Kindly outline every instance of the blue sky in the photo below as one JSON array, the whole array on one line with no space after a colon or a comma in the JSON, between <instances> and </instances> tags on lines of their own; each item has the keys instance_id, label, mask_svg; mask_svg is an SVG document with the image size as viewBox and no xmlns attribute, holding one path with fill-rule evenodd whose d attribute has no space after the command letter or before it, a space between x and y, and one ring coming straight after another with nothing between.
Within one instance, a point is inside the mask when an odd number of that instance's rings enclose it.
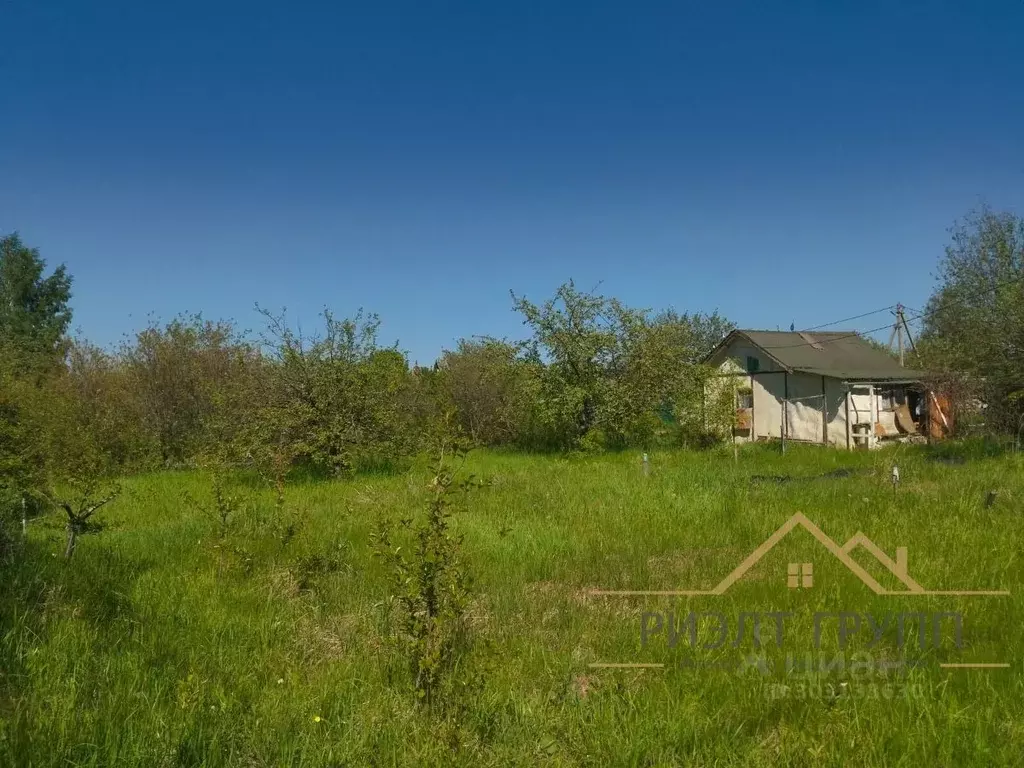
<instances>
[{"instance_id":1,"label":"blue sky","mask_svg":"<svg viewBox=\"0 0 1024 768\"><path fill-rule=\"evenodd\" d=\"M721 312L745 327L809 327L895 303L923 305L951 223L981 202L1024 214L1024 2L636 3L575 2L169 3L7 1L0 4L0 99L0 232L17 230L53 264L65 262L75 277L75 324L92 340L108 344L155 316L193 310L259 327L253 304L282 308L308 329L325 304L342 316L362 307L382 315L382 341L395 341L423 364L467 334L523 335L508 290L542 300L568 277L637 306ZM861 330L884 324L887 314L848 324Z\"/></svg>"}]
</instances>

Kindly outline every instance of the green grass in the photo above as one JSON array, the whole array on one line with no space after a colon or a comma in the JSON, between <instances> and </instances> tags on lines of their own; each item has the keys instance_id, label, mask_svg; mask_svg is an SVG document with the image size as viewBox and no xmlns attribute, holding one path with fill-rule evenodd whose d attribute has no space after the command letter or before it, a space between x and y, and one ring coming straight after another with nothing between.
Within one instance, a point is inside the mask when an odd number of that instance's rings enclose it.
<instances>
[{"instance_id":1,"label":"green grass","mask_svg":"<svg viewBox=\"0 0 1024 768\"><path fill-rule=\"evenodd\" d=\"M1019 456L973 454L962 464L935 461L924 448L855 454L796 446L784 457L769 448L746 448L734 464L731 452L651 454L652 475L642 476L638 454L562 458L475 452L465 468L492 482L458 501L455 525L465 536L464 557L475 582L470 621L477 644L463 663L485 679L449 714L424 712L413 700L404 668L387 634L387 576L368 543L378 517L406 518L423 508L427 473L420 465L408 474L291 485L286 503L306 521L286 548L273 534L273 495L240 482L237 489L255 500L217 549L217 522L183 501L183 493L208 501L211 479L198 473L165 473L129 479L123 496L99 515L107 530L81 540L73 562L64 563L59 517L34 521L18 563L3 570L0 629L0 765L35 766L730 765L1019 765L1024 759L1024 692L1021 596L1024 592L1024 463ZM872 649L867 628L844 651L920 661L901 681L836 670L814 678L822 693L777 697L787 673L679 667L683 658L736 664L759 652L781 667L785 655L812 652L815 611L872 614L957 611L964 615L964 648L954 648L948 631L939 648L898 647L892 626ZM589 589L709 589L797 510L841 544L859 530L890 554L907 545L912 576L930 589L1009 589L1011 597L894 597L873 595L804 531L795 531L725 595L714 597L596 597ZM667 648L663 634L641 648L640 625L644 611L676 614L720 612L728 621L728 641L719 649ZM732 645L740 612L790 611L783 649ZM787 590L785 574L788 562L814 562L815 587ZM1002 670L944 670L939 662L1010 662ZM593 669L593 662L665 662L664 669ZM834 621L826 626L821 657L839 654ZM843 466L858 470L850 477L808 479ZM888 479L894 457L904 480L895 495ZM790 482L750 482L754 474L802 477ZM880 580L886 576L861 552L855 558ZM990 488L1000 492L991 509L982 504ZM703 621L701 639L712 637L713 622Z\"/></svg>"}]
</instances>

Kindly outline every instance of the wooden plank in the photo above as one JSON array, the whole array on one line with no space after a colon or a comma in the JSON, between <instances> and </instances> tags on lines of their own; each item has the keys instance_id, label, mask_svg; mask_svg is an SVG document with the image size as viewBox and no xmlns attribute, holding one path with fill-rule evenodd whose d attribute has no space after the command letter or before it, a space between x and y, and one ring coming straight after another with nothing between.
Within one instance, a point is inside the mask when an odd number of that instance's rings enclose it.
<instances>
[{"instance_id":1,"label":"wooden plank","mask_svg":"<svg viewBox=\"0 0 1024 768\"><path fill-rule=\"evenodd\" d=\"M845 402L846 440L847 451L851 449L851 434L850 411L850 404L851 390L848 384L846 390Z\"/></svg>"},{"instance_id":2,"label":"wooden plank","mask_svg":"<svg viewBox=\"0 0 1024 768\"><path fill-rule=\"evenodd\" d=\"M749 383L749 387L751 391L751 421L750 434L749 438L750 442L754 442L756 438L756 417L755 413L756 395L754 388L754 380L751 376Z\"/></svg>"},{"instance_id":3,"label":"wooden plank","mask_svg":"<svg viewBox=\"0 0 1024 768\"><path fill-rule=\"evenodd\" d=\"M788 384L788 370L784 374L784 397L782 403L781 434L781 445L783 454L785 453L788 422L789 389Z\"/></svg>"},{"instance_id":4,"label":"wooden plank","mask_svg":"<svg viewBox=\"0 0 1024 768\"><path fill-rule=\"evenodd\" d=\"M868 435L866 438L868 450L873 448L877 440L875 433L877 418L877 397L874 384L868 384L869 406L869 426Z\"/></svg>"},{"instance_id":5,"label":"wooden plank","mask_svg":"<svg viewBox=\"0 0 1024 768\"><path fill-rule=\"evenodd\" d=\"M824 375L821 376L822 390L822 406L823 428L823 443L828 446L828 407L827 396L826 379Z\"/></svg>"}]
</instances>

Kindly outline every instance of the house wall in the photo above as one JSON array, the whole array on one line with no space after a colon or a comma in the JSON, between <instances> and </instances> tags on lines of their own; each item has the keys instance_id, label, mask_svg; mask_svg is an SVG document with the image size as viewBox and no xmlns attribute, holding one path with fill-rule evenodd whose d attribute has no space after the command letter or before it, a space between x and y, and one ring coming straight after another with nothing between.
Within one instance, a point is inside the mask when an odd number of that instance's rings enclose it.
<instances>
[{"instance_id":1,"label":"house wall","mask_svg":"<svg viewBox=\"0 0 1024 768\"><path fill-rule=\"evenodd\" d=\"M717 363L726 380L733 382L736 387L750 387L753 395L753 413L752 426L749 435L738 437L739 441L771 438L780 439L783 420L783 409L782 404L788 385L791 397L795 396L793 386L797 387L799 391L812 385L805 381L797 381L804 376L800 374L788 374L762 350L738 339L720 353L712 363ZM796 408L790 407L789 437L793 439L805 439L822 440L820 402L816 417L806 407ZM747 357L755 357L758 361L758 370L752 374L747 372ZM808 428L807 421L816 421L816 429ZM801 437L794 437L794 426ZM820 379L816 392L820 395Z\"/></svg>"},{"instance_id":2,"label":"house wall","mask_svg":"<svg viewBox=\"0 0 1024 768\"><path fill-rule=\"evenodd\" d=\"M846 405L847 395L846 386L838 379L825 376L825 388L828 407L828 443L834 445L845 448L847 444L847 426ZM853 412L851 408L851 422L853 419ZM851 447L853 447L851 438Z\"/></svg>"},{"instance_id":3,"label":"house wall","mask_svg":"<svg viewBox=\"0 0 1024 768\"><path fill-rule=\"evenodd\" d=\"M753 418L754 425L752 431L757 438L780 438L782 423L782 397L785 390L786 372L777 371L752 375L753 403L754 401Z\"/></svg>"},{"instance_id":4,"label":"house wall","mask_svg":"<svg viewBox=\"0 0 1024 768\"><path fill-rule=\"evenodd\" d=\"M727 358L723 360L719 368L722 375L709 381L705 389L705 406L708 407L727 391L730 393L728 397L734 398L737 390L752 387L749 375L732 360ZM737 433L733 438L739 442L744 442L751 439L751 432ZM705 427L710 425L706 422Z\"/></svg>"},{"instance_id":5,"label":"house wall","mask_svg":"<svg viewBox=\"0 0 1024 768\"><path fill-rule=\"evenodd\" d=\"M824 441L826 429L823 420L823 392L827 397L828 431L828 442L845 445L845 388L838 380L811 374L775 372L753 376L755 433L761 437L780 438L783 421L783 402L786 398L787 439L820 443Z\"/></svg>"},{"instance_id":6,"label":"house wall","mask_svg":"<svg viewBox=\"0 0 1024 768\"><path fill-rule=\"evenodd\" d=\"M870 445L875 445L880 435L893 436L899 434L893 410L882 410L880 388L855 387L850 393L840 379L804 373L788 374L762 350L742 340L737 340L710 361L717 366L723 375L714 386L734 388L749 387L753 395L752 425L749 433L740 433L737 440L779 439L783 423L783 401L786 400L787 439L855 448L861 444L854 437L854 425L861 423L879 424L877 430L870 430ZM758 359L758 371L753 373L747 371L747 356ZM823 402L826 409L827 427L823 423ZM847 399L849 399L849 425L847 418Z\"/></svg>"},{"instance_id":7,"label":"house wall","mask_svg":"<svg viewBox=\"0 0 1024 768\"><path fill-rule=\"evenodd\" d=\"M717 357L718 367L723 376L712 383L707 396L712 397L724 387L737 389L750 388L753 396L752 422L750 432L738 434L735 439L740 443L769 437L779 437L781 425L781 403L772 393L775 388L783 386L783 373L780 367L762 351L748 344L734 343ZM752 375L747 372L747 356L758 358L758 372Z\"/></svg>"},{"instance_id":8,"label":"house wall","mask_svg":"<svg viewBox=\"0 0 1024 768\"><path fill-rule=\"evenodd\" d=\"M738 339L720 352L710 363L719 367L732 364L729 370L746 371L747 357L755 357L759 363L759 371L764 372L783 371L762 349Z\"/></svg>"},{"instance_id":9,"label":"house wall","mask_svg":"<svg viewBox=\"0 0 1024 768\"><path fill-rule=\"evenodd\" d=\"M759 348L738 340L722 351L711 362L718 365L724 379L714 386L750 387L753 394L753 411L752 428L748 435L739 436L738 440L777 439L781 437L783 418L783 402L787 397L788 439L820 443L826 440L830 444L842 447L847 446L846 386L838 379L803 373L788 374ZM865 390L852 395L850 421L877 419L877 393L873 399ZM746 370L748 355L759 360L759 371L750 375ZM824 391L827 414L827 431L823 425L822 404ZM809 398L793 402L793 398Z\"/></svg>"},{"instance_id":10,"label":"house wall","mask_svg":"<svg viewBox=\"0 0 1024 768\"><path fill-rule=\"evenodd\" d=\"M801 373L795 373L788 376L788 396L791 402L786 403L787 415L787 439L822 442L824 438L823 405L823 389L821 376Z\"/></svg>"}]
</instances>

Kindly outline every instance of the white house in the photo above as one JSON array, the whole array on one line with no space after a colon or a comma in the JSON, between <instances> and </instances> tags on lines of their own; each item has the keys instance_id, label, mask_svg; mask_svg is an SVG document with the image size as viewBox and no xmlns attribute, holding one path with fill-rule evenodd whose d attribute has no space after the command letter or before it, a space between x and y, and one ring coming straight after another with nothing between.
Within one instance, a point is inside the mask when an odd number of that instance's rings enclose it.
<instances>
[{"instance_id":1,"label":"white house","mask_svg":"<svg viewBox=\"0 0 1024 768\"><path fill-rule=\"evenodd\" d=\"M720 372L713 385L721 395L723 386L733 390L736 402L736 439L746 441L777 439L836 445L844 448L875 447L883 440L915 435L943 436L951 430L948 404L921 384L925 374L904 368L894 358L851 331L819 333L746 330L733 330L705 359Z\"/></svg>"}]
</instances>

